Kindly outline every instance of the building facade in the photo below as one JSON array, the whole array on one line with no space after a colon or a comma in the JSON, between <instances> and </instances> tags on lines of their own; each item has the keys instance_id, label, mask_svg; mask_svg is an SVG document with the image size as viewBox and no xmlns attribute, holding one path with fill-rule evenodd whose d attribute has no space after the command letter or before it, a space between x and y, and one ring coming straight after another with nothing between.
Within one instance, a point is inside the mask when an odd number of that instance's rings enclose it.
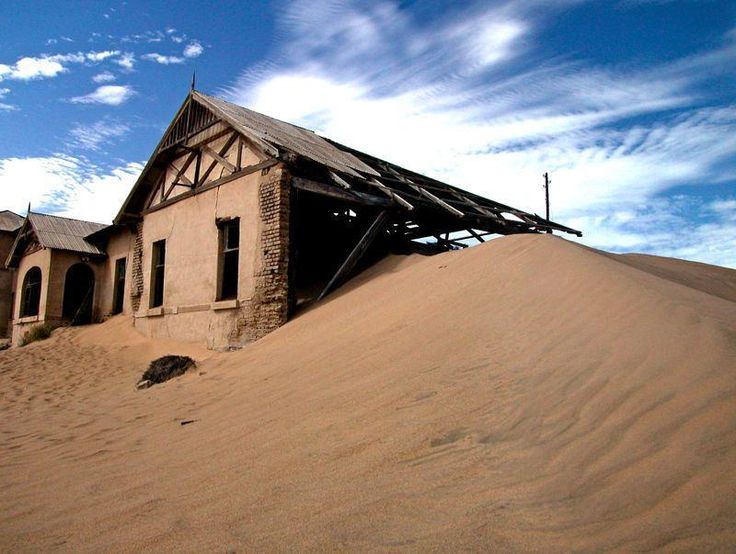
<instances>
[{"instance_id":1,"label":"building facade","mask_svg":"<svg viewBox=\"0 0 736 554\"><path fill-rule=\"evenodd\" d=\"M339 144L307 130L192 90L163 136L111 226L30 212L15 236L5 266L13 272L16 292L12 315L13 344L21 344L28 329L45 321L53 325L86 323L117 314L130 316L136 328L148 336L199 342L216 349L242 346L283 325L300 306L323 297L355 272L392 252L432 253L463 247L488 235L546 231L579 232L410 171Z\"/></svg>"}]
</instances>

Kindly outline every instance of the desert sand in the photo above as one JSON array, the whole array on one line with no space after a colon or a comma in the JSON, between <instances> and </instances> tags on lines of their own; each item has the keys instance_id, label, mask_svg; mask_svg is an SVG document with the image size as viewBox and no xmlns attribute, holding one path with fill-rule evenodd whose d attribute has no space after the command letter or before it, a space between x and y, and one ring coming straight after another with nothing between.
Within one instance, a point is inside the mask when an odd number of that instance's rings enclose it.
<instances>
[{"instance_id":1,"label":"desert sand","mask_svg":"<svg viewBox=\"0 0 736 554\"><path fill-rule=\"evenodd\" d=\"M47 341L0 353L0 551L163 551L406 550L577 551L666 549L676 551L733 550L736 546L736 270L649 256L607 254L550 236L511 236L464 251L429 257L393 257L385 260L279 330L240 351L216 354L193 345L151 341L135 333L128 317L118 316L101 325L59 330ZM200 366L184 376L140 392L133 386L152 358L169 353L191 355Z\"/></svg>"}]
</instances>

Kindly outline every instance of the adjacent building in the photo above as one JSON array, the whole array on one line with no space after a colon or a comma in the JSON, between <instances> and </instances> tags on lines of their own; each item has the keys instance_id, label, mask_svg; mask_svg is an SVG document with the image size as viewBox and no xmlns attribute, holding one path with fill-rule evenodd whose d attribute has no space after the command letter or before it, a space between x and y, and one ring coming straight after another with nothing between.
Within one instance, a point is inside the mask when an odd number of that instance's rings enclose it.
<instances>
[{"instance_id":1,"label":"adjacent building","mask_svg":"<svg viewBox=\"0 0 736 554\"><path fill-rule=\"evenodd\" d=\"M15 272L16 296L13 306L13 344L18 344L30 326L47 321L55 324L84 323L120 313L131 316L137 329L149 336L201 342L212 348L237 347L259 338L285 323L300 306L325 296L355 272L390 253L434 253L466 246L469 241L483 241L488 235L556 231L580 235L578 231L429 178L321 137L313 132L192 90L169 126L111 226L30 212L15 236L5 266Z\"/></svg>"},{"instance_id":2,"label":"adjacent building","mask_svg":"<svg viewBox=\"0 0 736 554\"><path fill-rule=\"evenodd\" d=\"M12 327L12 306L14 301L15 291L15 273L13 269L5 267L2 263L9 254L18 232L24 221L23 217L8 210L0 211L0 338L4 338L8 336Z\"/></svg>"}]
</instances>

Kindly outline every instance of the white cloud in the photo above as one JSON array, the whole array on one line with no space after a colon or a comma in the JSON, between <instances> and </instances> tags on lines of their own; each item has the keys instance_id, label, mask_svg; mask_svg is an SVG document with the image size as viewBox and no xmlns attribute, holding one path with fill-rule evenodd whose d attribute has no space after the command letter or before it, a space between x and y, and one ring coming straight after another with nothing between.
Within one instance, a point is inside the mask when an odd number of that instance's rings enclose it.
<instances>
[{"instance_id":1,"label":"white cloud","mask_svg":"<svg viewBox=\"0 0 736 554\"><path fill-rule=\"evenodd\" d=\"M104 71L98 74L97 74L92 77L92 81L96 83L102 83L114 81L117 78L114 74L108 71Z\"/></svg>"},{"instance_id":2,"label":"white cloud","mask_svg":"<svg viewBox=\"0 0 736 554\"><path fill-rule=\"evenodd\" d=\"M195 58L199 56L203 53L204 49L202 45L198 41L193 41L184 48L183 54L185 58Z\"/></svg>"},{"instance_id":3,"label":"white cloud","mask_svg":"<svg viewBox=\"0 0 736 554\"><path fill-rule=\"evenodd\" d=\"M155 62L159 64L169 65L170 64L180 64L186 61L183 57L167 56L156 53L149 53L141 56L141 58L146 60Z\"/></svg>"},{"instance_id":4,"label":"white cloud","mask_svg":"<svg viewBox=\"0 0 736 554\"><path fill-rule=\"evenodd\" d=\"M126 52L113 61L118 65L127 71L132 71L136 62L134 54L129 52Z\"/></svg>"},{"instance_id":5,"label":"white cloud","mask_svg":"<svg viewBox=\"0 0 736 554\"><path fill-rule=\"evenodd\" d=\"M105 119L96 122L90 125L77 124L70 130L70 134L73 138L72 145L83 149L94 150L99 150L101 146L125 135L130 131L130 127L123 123Z\"/></svg>"},{"instance_id":6,"label":"white cloud","mask_svg":"<svg viewBox=\"0 0 736 554\"><path fill-rule=\"evenodd\" d=\"M117 50L107 50L109 51L90 52L86 54L87 59L94 62L98 62L103 61L111 57L118 56L121 52Z\"/></svg>"},{"instance_id":7,"label":"white cloud","mask_svg":"<svg viewBox=\"0 0 736 554\"><path fill-rule=\"evenodd\" d=\"M73 103L90 104L103 104L115 106L121 105L132 97L136 92L128 85L104 85L99 87L93 92L83 96L74 97L69 100Z\"/></svg>"},{"instance_id":8,"label":"white cloud","mask_svg":"<svg viewBox=\"0 0 736 554\"><path fill-rule=\"evenodd\" d=\"M5 79L22 80L26 81L47 78L52 78L69 70L65 64L97 63L119 55L120 51L114 50L96 51L48 55L44 55L37 57L22 57L14 65L0 64L0 81Z\"/></svg>"},{"instance_id":9,"label":"white cloud","mask_svg":"<svg viewBox=\"0 0 736 554\"><path fill-rule=\"evenodd\" d=\"M66 70L62 64L57 61L47 58L41 58L25 57L20 59L13 65L0 64L0 81L5 79L24 80L29 80L54 77Z\"/></svg>"},{"instance_id":10,"label":"white cloud","mask_svg":"<svg viewBox=\"0 0 736 554\"><path fill-rule=\"evenodd\" d=\"M108 171L92 166L87 162L70 156L57 155L48 157L12 158L0 159L0 209L8 209L24 214L29 201L35 210L71 217L109 223L116 213L143 168L141 163L129 163Z\"/></svg>"}]
</instances>

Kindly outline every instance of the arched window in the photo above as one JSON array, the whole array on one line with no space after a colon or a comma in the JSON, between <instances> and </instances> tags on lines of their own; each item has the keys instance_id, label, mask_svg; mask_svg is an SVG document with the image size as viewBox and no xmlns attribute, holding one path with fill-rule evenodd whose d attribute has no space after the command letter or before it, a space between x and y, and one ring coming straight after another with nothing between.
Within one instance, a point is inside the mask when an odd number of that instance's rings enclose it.
<instances>
[{"instance_id":1,"label":"arched window","mask_svg":"<svg viewBox=\"0 0 736 554\"><path fill-rule=\"evenodd\" d=\"M39 267L33 267L26 272L23 282L21 301L21 308L20 317L38 316L39 310L41 291L42 274Z\"/></svg>"}]
</instances>

